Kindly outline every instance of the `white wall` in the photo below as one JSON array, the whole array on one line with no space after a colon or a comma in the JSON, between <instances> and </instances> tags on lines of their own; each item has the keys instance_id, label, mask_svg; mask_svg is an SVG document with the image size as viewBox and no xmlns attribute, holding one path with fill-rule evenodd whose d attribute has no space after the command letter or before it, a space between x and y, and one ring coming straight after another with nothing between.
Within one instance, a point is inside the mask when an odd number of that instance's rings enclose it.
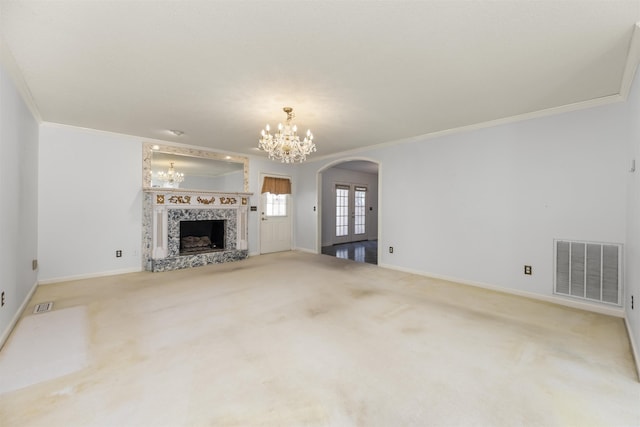
<instances>
[{"instance_id":1,"label":"white wall","mask_svg":"<svg viewBox=\"0 0 640 427\"><path fill-rule=\"evenodd\" d=\"M142 154L142 141L138 138L54 124L42 124L40 132L39 205L38 219L39 229L39 251L40 268L39 281L44 283L58 280L141 270ZM115 250L123 250L123 256L116 259Z\"/></svg>"},{"instance_id":2,"label":"white wall","mask_svg":"<svg viewBox=\"0 0 640 427\"><path fill-rule=\"evenodd\" d=\"M628 173L627 201L628 205L627 214L627 223L625 273L626 290L625 307L625 313L633 344L639 376L640 376L640 119L640 84L638 80L640 72L638 70L628 99L629 107L628 121L630 132L628 154L628 165L631 170L631 162L634 158L636 162L636 169L634 173ZM634 296L634 309L631 308L631 296Z\"/></svg>"},{"instance_id":3,"label":"white wall","mask_svg":"<svg viewBox=\"0 0 640 427\"><path fill-rule=\"evenodd\" d=\"M363 185L367 187L366 204L366 226L367 234L365 238L371 240L377 239L378 206L377 203L378 181L378 175L344 169L335 167L332 167L322 172L322 209L320 213L322 226L321 228L322 242L322 246L334 245L335 241L335 184L342 184Z\"/></svg>"},{"instance_id":4,"label":"white wall","mask_svg":"<svg viewBox=\"0 0 640 427\"><path fill-rule=\"evenodd\" d=\"M382 248L394 246L394 254L381 250L379 265L547 296L552 295L553 273L553 238L560 238L623 243L625 239L627 159L626 103L612 105L474 131L360 152L357 154L380 161L379 242ZM316 172L336 158L302 164L298 173L298 209L303 211L317 202ZM296 225L298 246L312 250L316 248L317 218L310 214L298 217ZM533 276L524 276L524 264L533 265Z\"/></svg>"},{"instance_id":5,"label":"white wall","mask_svg":"<svg viewBox=\"0 0 640 427\"><path fill-rule=\"evenodd\" d=\"M0 64L0 198L2 202L0 209L0 292L5 292L5 306L0 308L0 347L20 312L20 308L37 282L37 272L32 269L32 260L36 259L38 250L37 212L38 178L38 124L23 101L4 65Z\"/></svg>"}]
</instances>

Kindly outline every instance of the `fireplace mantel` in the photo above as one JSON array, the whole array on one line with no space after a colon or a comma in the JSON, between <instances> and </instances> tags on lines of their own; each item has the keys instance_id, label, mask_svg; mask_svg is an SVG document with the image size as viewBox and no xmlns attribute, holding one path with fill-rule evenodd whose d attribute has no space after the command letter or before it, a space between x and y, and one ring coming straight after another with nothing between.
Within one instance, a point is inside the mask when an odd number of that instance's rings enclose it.
<instances>
[{"instance_id":1,"label":"fireplace mantel","mask_svg":"<svg viewBox=\"0 0 640 427\"><path fill-rule=\"evenodd\" d=\"M249 199L253 193L194 190L167 188L144 188L144 219L143 230L145 269L152 271L164 271L243 259L248 256L248 234L247 230ZM224 251L184 255L179 255L179 222L185 220L210 220L213 219L224 219L226 224L225 234L228 244Z\"/></svg>"},{"instance_id":2,"label":"fireplace mantel","mask_svg":"<svg viewBox=\"0 0 640 427\"><path fill-rule=\"evenodd\" d=\"M166 204L167 206L176 205L207 206L211 204L236 205L236 204L247 205L249 198L254 193L238 192L228 192L184 189L166 188L143 188L144 193L155 195L154 200L154 204ZM208 203L204 200L211 200L212 196L215 200L213 202ZM169 202L172 196L176 196L173 202ZM188 203L183 201L189 200ZM179 202L182 198L183 202Z\"/></svg>"}]
</instances>

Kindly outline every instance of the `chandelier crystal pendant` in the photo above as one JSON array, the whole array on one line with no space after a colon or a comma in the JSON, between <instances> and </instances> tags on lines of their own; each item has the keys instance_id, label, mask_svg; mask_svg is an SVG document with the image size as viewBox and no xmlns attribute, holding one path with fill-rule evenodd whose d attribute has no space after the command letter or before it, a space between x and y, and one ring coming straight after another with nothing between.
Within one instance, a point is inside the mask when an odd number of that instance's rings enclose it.
<instances>
[{"instance_id":1,"label":"chandelier crystal pendant","mask_svg":"<svg viewBox=\"0 0 640 427\"><path fill-rule=\"evenodd\" d=\"M177 187L179 183L184 182L184 173L182 173L175 171L173 162L171 162L169 168L167 172L163 172L161 171L156 174L159 180L164 182L166 187Z\"/></svg>"},{"instance_id":2,"label":"chandelier crystal pendant","mask_svg":"<svg viewBox=\"0 0 640 427\"><path fill-rule=\"evenodd\" d=\"M278 124L278 130L274 135L270 134L270 126L267 124L264 130L262 130L258 147L268 153L269 159L275 160L279 160L284 163L304 162L309 154L316 151L316 147L313 141L313 135L309 129L303 141L300 140L297 134L297 125L292 125L291 121L295 116L291 107L284 107L283 111L287 114L286 125Z\"/></svg>"}]
</instances>

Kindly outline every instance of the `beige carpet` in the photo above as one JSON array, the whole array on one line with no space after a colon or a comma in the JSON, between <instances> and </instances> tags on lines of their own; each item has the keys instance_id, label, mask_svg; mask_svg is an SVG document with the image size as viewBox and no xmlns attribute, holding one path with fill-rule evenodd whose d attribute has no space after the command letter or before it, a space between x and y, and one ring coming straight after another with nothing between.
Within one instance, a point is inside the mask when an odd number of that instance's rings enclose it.
<instances>
[{"instance_id":1,"label":"beige carpet","mask_svg":"<svg viewBox=\"0 0 640 427\"><path fill-rule=\"evenodd\" d=\"M249 258L245 261L166 273L139 273L39 287L33 299L55 301L57 310L83 306L88 316L89 365L79 371L0 395L0 423L4 426L401 426L590 426L631 426L640 424L640 393L623 320L320 255L290 252Z\"/></svg>"},{"instance_id":2,"label":"beige carpet","mask_svg":"<svg viewBox=\"0 0 640 427\"><path fill-rule=\"evenodd\" d=\"M0 400L1 394L79 371L87 365L87 322L85 308L82 306L37 314L31 314L33 310L33 305L28 307L30 315L23 317L19 324L15 329L4 349L0 353Z\"/></svg>"}]
</instances>

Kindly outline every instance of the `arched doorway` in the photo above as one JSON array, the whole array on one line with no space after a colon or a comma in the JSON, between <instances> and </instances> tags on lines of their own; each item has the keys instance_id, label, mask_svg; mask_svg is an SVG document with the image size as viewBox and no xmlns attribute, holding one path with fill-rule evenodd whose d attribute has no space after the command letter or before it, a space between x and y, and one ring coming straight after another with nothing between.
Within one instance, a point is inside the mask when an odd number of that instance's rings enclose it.
<instances>
[{"instance_id":1,"label":"arched doorway","mask_svg":"<svg viewBox=\"0 0 640 427\"><path fill-rule=\"evenodd\" d=\"M319 238L319 252L325 254L360 262L377 264L378 254L378 222L379 200L378 194L379 166L377 162L367 159L344 159L327 166L319 172L319 199L320 203Z\"/></svg>"}]
</instances>

